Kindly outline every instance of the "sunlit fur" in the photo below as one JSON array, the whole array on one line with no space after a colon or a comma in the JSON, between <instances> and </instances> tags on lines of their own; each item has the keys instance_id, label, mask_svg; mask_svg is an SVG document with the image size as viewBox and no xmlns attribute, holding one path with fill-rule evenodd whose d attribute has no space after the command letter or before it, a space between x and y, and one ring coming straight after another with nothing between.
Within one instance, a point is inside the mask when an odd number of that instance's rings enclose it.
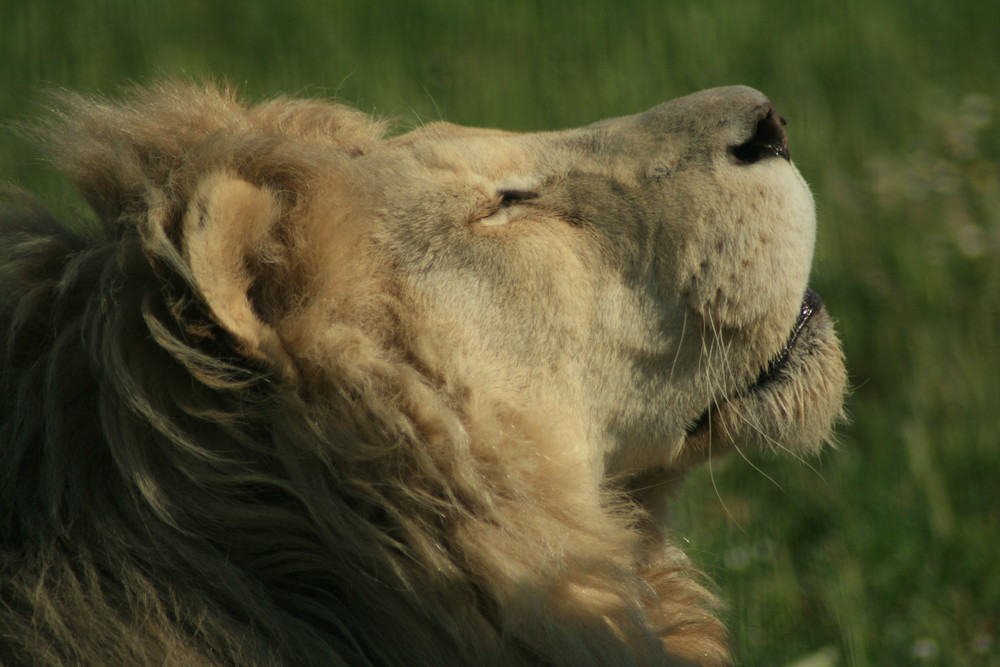
<instances>
[{"instance_id":1,"label":"sunlit fur","mask_svg":"<svg viewBox=\"0 0 1000 667\"><path fill-rule=\"evenodd\" d=\"M0 222L0 663L66 665L724 665L730 662L715 597L651 518L660 514L637 480L671 481L715 450L760 444L806 452L828 436L844 388L839 349L824 312L806 339L817 351L792 359L788 376L765 397L741 394L780 347L794 322L812 251L812 201L793 168L782 160L747 171L689 161L661 137L657 161L609 162L594 152L594 137L645 146L647 129L601 125L565 133L517 135L436 125L386 140L384 126L342 105L283 99L246 107L227 89L167 84L129 91L123 103L59 94L55 119L31 132L86 198L93 217L58 223L27 195L11 194ZM662 107L654 118L707 118L657 132L718 148L741 141L758 94L740 88ZM685 430L711 405L713 428L688 436ZM735 121L714 131L703 107ZM630 218L629 238L606 223ZM663 183L675 169L679 191Z\"/></svg>"}]
</instances>

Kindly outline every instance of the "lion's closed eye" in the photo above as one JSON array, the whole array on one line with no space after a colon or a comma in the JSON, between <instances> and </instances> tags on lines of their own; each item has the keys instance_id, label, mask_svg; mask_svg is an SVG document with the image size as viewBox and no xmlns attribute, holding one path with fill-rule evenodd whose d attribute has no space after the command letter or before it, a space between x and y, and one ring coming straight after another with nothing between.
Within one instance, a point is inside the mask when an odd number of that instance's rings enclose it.
<instances>
[{"instance_id":1,"label":"lion's closed eye","mask_svg":"<svg viewBox=\"0 0 1000 667\"><path fill-rule=\"evenodd\" d=\"M528 190L512 189L500 190L501 204L504 205L510 205L514 203L532 200L538 198L539 194L536 192Z\"/></svg>"},{"instance_id":2,"label":"lion's closed eye","mask_svg":"<svg viewBox=\"0 0 1000 667\"><path fill-rule=\"evenodd\" d=\"M522 210L518 205L524 202L538 198L538 193L530 190L514 189L503 189L497 192L498 198L495 209L484 217L477 219L475 223L486 226L497 226L507 224L516 217Z\"/></svg>"}]
</instances>

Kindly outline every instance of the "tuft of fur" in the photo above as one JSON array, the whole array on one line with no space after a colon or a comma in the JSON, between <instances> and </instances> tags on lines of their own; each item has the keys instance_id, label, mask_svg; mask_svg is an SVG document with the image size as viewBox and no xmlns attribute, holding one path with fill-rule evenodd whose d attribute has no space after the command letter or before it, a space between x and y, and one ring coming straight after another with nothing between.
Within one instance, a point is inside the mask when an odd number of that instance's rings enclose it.
<instances>
[{"instance_id":1,"label":"tuft of fur","mask_svg":"<svg viewBox=\"0 0 1000 667\"><path fill-rule=\"evenodd\" d=\"M227 89L167 84L130 91L121 103L59 94L57 119L36 134L89 203L98 224L58 223L28 196L12 195L0 215L0 661L8 665L585 665L728 664L724 629L711 610L717 604L678 550L640 535L638 511L609 491L597 499L585 493L584 474L559 455L561 437L517 405L425 374L409 341L393 335L393 324L407 317L385 268L357 277L344 258L356 249L351 184L359 179L350 161L379 143L384 127L341 105L284 99L247 107ZM334 303L318 295L335 294L350 280L349 295Z\"/></svg>"}]
</instances>

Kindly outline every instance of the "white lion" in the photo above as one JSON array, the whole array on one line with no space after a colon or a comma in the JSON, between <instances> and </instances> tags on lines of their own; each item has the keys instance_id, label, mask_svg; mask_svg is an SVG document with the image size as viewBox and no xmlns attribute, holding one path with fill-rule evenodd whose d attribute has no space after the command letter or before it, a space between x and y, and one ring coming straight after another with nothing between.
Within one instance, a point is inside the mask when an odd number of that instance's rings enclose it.
<instances>
[{"instance_id":1,"label":"white lion","mask_svg":"<svg viewBox=\"0 0 1000 667\"><path fill-rule=\"evenodd\" d=\"M5 664L492 665L727 665L726 633L712 611L715 601L666 534L665 499L688 467L735 447L815 451L840 414L845 375L838 343L819 296L806 289L816 226L811 195L790 160L781 120L765 97L747 88L712 89L637 114L559 133L517 134L436 124L386 139L381 125L341 105L282 99L249 108L219 89L168 84L131 91L124 103L66 96L56 119L38 134L93 208L95 220L60 225L26 197L4 209L0 231L0 661Z\"/></svg>"}]
</instances>

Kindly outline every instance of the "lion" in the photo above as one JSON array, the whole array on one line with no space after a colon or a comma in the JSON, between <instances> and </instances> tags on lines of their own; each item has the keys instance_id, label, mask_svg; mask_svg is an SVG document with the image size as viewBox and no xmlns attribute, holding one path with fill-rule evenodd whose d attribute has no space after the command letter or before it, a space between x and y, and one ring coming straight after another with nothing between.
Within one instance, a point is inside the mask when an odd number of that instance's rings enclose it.
<instances>
[{"instance_id":1,"label":"lion","mask_svg":"<svg viewBox=\"0 0 1000 667\"><path fill-rule=\"evenodd\" d=\"M845 374L840 346L821 298L807 288L816 233L813 197L790 159L783 122L765 96L744 86L706 90L631 115L570 130L523 134L434 123L405 132L338 103L282 98L250 106L225 85L164 82L109 98L58 94L53 118L29 132L81 193L92 212L61 224L30 196L9 189L2 215L0 277L0 661L7 665L723 665L731 663L718 595L670 538L669 503L687 469L730 450L778 449L802 457L823 448L841 414Z\"/></svg>"}]
</instances>

